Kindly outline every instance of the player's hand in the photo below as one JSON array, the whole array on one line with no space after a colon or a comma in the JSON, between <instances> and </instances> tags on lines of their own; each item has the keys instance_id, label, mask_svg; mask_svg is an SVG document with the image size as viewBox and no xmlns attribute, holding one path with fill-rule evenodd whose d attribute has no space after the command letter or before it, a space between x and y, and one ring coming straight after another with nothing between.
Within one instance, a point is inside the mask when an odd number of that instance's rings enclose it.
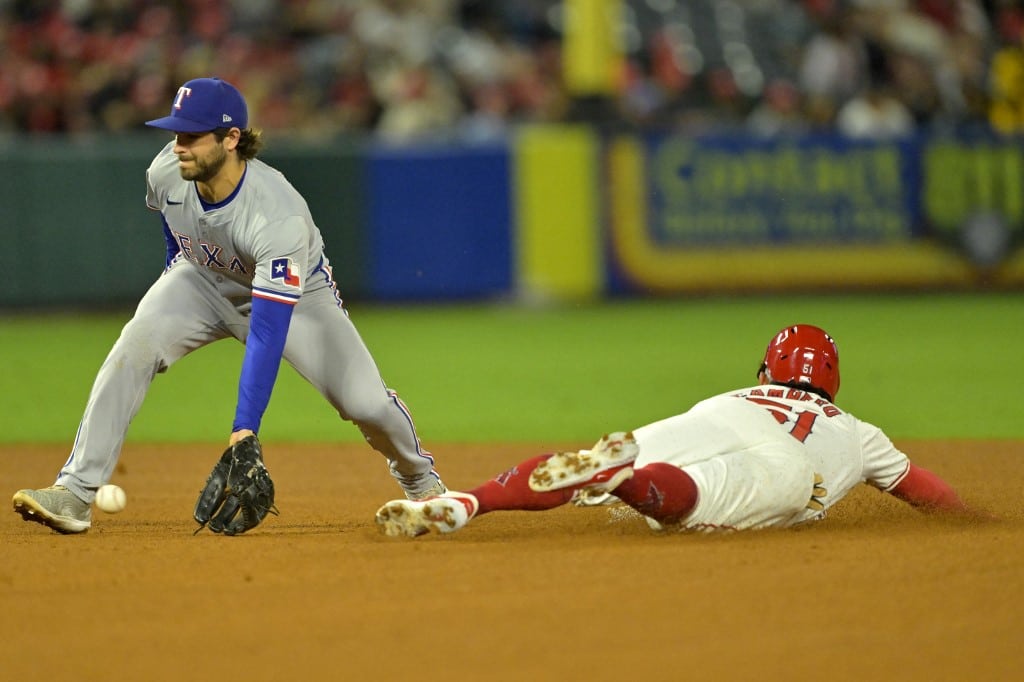
<instances>
[{"instance_id":1,"label":"player's hand","mask_svg":"<svg viewBox=\"0 0 1024 682\"><path fill-rule=\"evenodd\" d=\"M229 439L229 447L234 445L246 437L251 435L253 436L257 435L251 430L247 429L241 429L232 433Z\"/></svg>"}]
</instances>

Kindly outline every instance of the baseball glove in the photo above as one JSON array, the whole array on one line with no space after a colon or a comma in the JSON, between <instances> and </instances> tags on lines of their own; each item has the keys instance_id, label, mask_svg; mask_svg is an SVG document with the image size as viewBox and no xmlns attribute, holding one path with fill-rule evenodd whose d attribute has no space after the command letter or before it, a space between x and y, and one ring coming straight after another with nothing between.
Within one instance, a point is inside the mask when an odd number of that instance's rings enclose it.
<instances>
[{"instance_id":1,"label":"baseball glove","mask_svg":"<svg viewBox=\"0 0 1024 682\"><path fill-rule=\"evenodd\" d=\"M261 445L255 435L250 435L226 449L212 471L204 487L201 491L194 510L194 518L200 525L196 533L207 525L211 531L228 535L241 534L255 527L270 513L278 514L274 501L274 484L263 462Z\"/></svg>"}]
</instances>

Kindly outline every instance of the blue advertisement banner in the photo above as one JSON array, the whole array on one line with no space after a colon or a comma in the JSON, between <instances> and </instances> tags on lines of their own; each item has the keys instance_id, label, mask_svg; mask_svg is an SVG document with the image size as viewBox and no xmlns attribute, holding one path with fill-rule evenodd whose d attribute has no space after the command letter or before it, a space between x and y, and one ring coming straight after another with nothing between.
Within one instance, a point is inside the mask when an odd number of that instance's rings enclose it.
<instances>
[{"instance_id":1,"label":"blue advertisement banner","mask_svg":"<svg viewBox=\"0 0 1024 682\"><path fill-rule=\"evenodd\" d=\"M919 220L915 210L919 182L917 140L894 144L854 142L831 136L767 141L733 136L692 139L678 135L646 138L649 172L650 229L653 241L666 246L715 246L724 245L889 243L911 238Z\"/></svg>"},{"instance_id":2,"label":"blue advertisement banner","mask_svg":"<svg viewBox=\"0 0 1024 682\"><path fill-rule=\"evenodd\" d=\"M710 137L621 135L606 141L608 291L615 293L676 293L726 291L833 290L972 286L982 282L1008 286L1020 283L1020 198L1024 179L1020 145L989 141L938 141L924 137L888 142L858 142L831 135L767 140L744 136ZM1008 251L980 264L964 243L974 210L987 209L1006 220Z\"/></svg>"}]
</instances>

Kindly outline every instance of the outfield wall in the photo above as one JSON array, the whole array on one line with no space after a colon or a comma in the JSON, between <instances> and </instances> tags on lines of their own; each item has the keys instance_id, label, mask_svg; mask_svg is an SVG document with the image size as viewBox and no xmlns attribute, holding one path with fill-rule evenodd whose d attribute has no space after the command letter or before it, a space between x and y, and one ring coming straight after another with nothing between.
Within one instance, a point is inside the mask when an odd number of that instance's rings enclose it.
<instances>
[{"instance_id":1,"label":"outfield wall","mask_svg":"<svg viewBox=\"0 0 1024 682\"><path fill-rule=\"evenodd\" d=\"M1024 159L1020 140L917 137L897 143L862 144L824 135L771 141L733 136L690 138L674 135L605 135L581 126L533 126L493 145L424 144L411 147L382 146L361 138L316 145L272 139L263 157L284 172L306 197L323 232L343 295L375 300L584 299L612 295L666 295L705 292L845 289L1018 288L1024 284ZM163 239L158 218L144 207L144 170L164 138L156 134L83 140L8 138L0 140L0 270L6 275L0 298L1 307L120 304L138 299L163 265ZM971 257L964 247L968 240L977 246Z\"/></svg>"}]
</instances>

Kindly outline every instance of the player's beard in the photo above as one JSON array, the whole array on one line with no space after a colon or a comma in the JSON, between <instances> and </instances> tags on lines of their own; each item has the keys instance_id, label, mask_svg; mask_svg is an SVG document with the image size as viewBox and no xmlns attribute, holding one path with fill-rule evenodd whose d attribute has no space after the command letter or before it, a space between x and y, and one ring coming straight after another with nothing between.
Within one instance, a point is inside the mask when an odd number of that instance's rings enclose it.
<instances>
[{"instance_id":1,"label":"player's beard","mask_svg":"<svg viewBox=\"0 0 1024 682\"><path fill-rule=\"evenodd\" d=\"M187 181L195 181L201 183L207 183L217 176L227 159L227 152L222 146L217 145L212 153L207 158L194 157L195 167L190 169L180 168L180 173L183 179Z\"/></svg>"}]
</instances>

